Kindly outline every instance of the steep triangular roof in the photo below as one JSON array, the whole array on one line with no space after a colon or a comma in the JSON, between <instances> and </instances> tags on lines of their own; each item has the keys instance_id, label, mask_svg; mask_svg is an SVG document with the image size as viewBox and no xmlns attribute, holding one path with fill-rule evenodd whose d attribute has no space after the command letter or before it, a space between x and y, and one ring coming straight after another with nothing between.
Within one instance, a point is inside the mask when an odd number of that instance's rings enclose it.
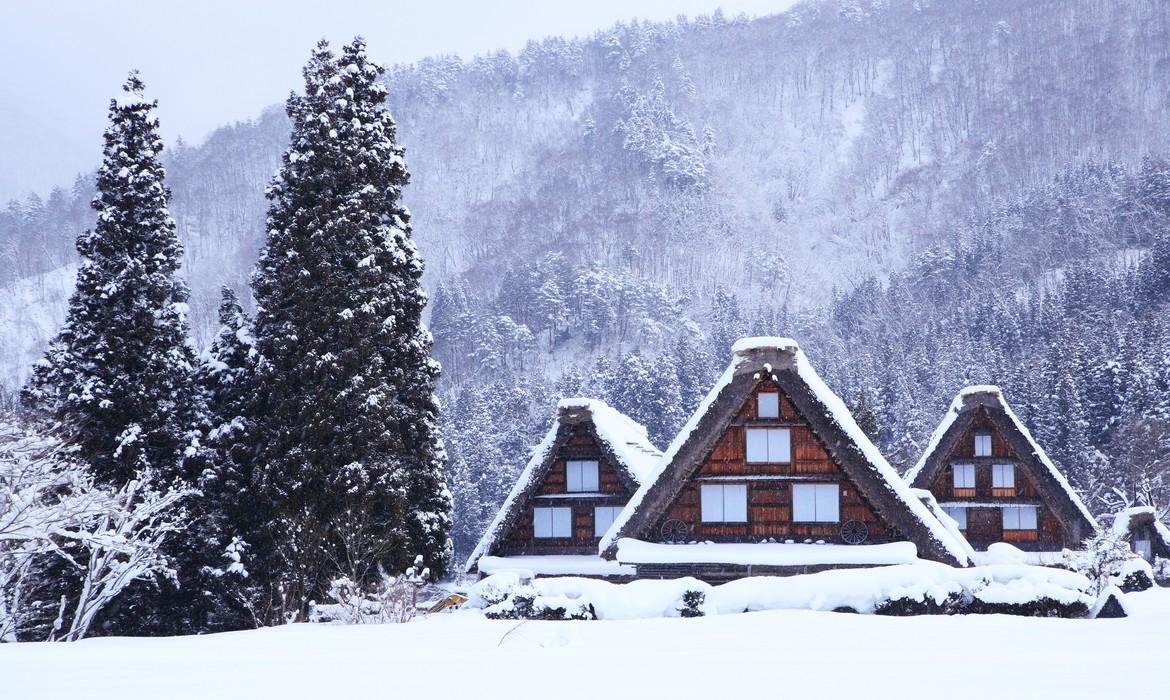
<instances>
[{"instance_id":1,"label":"steep triangular roof","mask_svg":"<svg viewBox=\"0 0 1170 700\"><path fill-rule=\"evenodd\" d=\"M866 496L882 517L917 545L920 556L951 564L966 565L969 560L965 546L954 540L948 530L913 493L858 426L843 401L824 384L794 340L784 338L744 338L733 345L733 360L664 454L655 473L643 483L601 541L600 548L606 557L615 557L619 538L642 538L676 498L684 484L700 466L757 384L766 376L776 383L813 429L836 462Z\"/></svg>"},{"instance_id":2,"label":"steep triangular roof","mask_svg":"<svg viewBox=\"0 0 1170 700\"><path fill-rule=\"evenodd\" d=\"M1133 529L1143 526L1149 527L1154 538L1153 545L1157 554L1163 557L1170 557L1170 528L1158 519L1154 507L1150 506L1138 506L1125 509L1115 514L1112 525L1113 533L1129 541Z\"/></svg>"},{"instance_id":3,"label":"steep triangular roof","mask_svg":"<svg viewBox=\"0 0 1170 700\"><path fill-rule=\"evenodd\" d=\"M1096 521L1079 496L1007 403L999 387L987 385L968 386L956 396L943 419L934 432L925 451L916 465L905 474L905 480L916 488L927 488L939 471L943 467L974 413L983 409L1021 460L1027 461L1028 470L1042 498L1051 505L1056 516L1073 534L1079 530L1082 537L1088 537L1096 527Z\"/></svg>"},{"instance_id":4,"label":"steep triangular roof","mask_svg":"<svg viewBox=\"0 0 1170 700\"><path fill-rule=\"evenodd\" d=\"M493 520L486 529L466 564L465 570L471 572L480 558L490 553L500 538L504 536L541 484L563 446L577 426L584 426L595 440L621 480L631 492L635 492L648 474L652 472L662 453L649 441L646 428L600 400L584 398L568 398L558 402L557 419L543 439L533 450L530 458Z\"/></svg>"}]
</instances>

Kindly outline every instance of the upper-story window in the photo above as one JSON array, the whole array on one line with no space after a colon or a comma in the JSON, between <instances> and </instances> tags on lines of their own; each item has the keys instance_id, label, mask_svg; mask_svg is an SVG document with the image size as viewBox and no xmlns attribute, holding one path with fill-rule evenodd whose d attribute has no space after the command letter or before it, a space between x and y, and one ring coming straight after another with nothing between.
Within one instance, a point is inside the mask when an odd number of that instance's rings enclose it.
<instances>
[{"instance_id":1,"label":"upper-story window","mask_svg":"<svg viewBox=\"0 0 1170 700\"><path fill-rule=\"evenodd\" d=\"M976 434L974 437L974 455L978 457L992 456L992 436L989 434Z\"/></svg>"},{"instance_id":2,"label":"upper-story window","mask_svg":"<svg viewBox=\"0 0 1170 700\"><path fill-rule=\"evenodd\" d=\"M701 503L701 518L703 522L717 522L740 523L747 522L747 484L702 484L700 489Z\"/></svg>"},{"instance_id":3,"label":"upper-story window","mask_svg":"<svg viewBox=\"0 0 1170 700\"><path fill-rule=\"evenodd\" d=\"M953 486L955 490L965 489L969 489L973 491L975 488L975 465L971 464L955 464L953 467Z\"/></svg>"},{"instance_id":4,"label":"upper-story window","mask_svg":"<svg viewBox=\"0 0 1170 700\"><path fill-rule=\"evenodd\" d=\"M792 520L796 522L839 522L840 503L839 488L838 484L794 484L792 488L792 499L793 503Z\"/></svg>"},{"instance_id":5,"label":"upper-story window","mask_svg":"<svg viewBox=\"0 0 1170 700\"><path fill-rule=\"evenodd\" d=\"M562 507L549 508L539 507L533 509L533 525L535 538L567 538L572 536L572 508Z\"/></svg>"},{"instance_id":6,"label":"upper-story window","mask_svg":"<svg viewBox=\"0 0 1170 700\"><path fill-rule=\"evenodd\" d=\"M1014 474L1014 464L996 464L992 466L992 489L1014 489L1015 485Z\"/></svg>"},{"instance_id":7,"label":"upper-story window","mask_svg":"<svg viewBox=\"0 0 1170 700\"><path fill-rule=\"evenodd\" d=\"M746 460L750 463L786 463L791 461L791 437L789 428L746 428Z\"/></svg>"},{"instance_id":8,"label":"upper-story window","mask_svg":"<svg viewBox=\"0 0 1170 700\"><path fill-rule=\"evenodd\" d=\"M962 506L950 506L948 507L943 507L943 511L955 521L960 530L967 530L967 508Z\"/></svg>"},{"instance_id":9,"label":"upper-story window","mask_svg":"<svg viewBox=\"0 0 1170 700\"><path fill-rule=\"evenodd\" d=\"M1020 506L1007 506L1002 509L1002 526L1004 530L1033 530L1037 529L1037 506L1033 505L1022 505Z\"/></svg>"},{"instance_id":10,"label":"upper-story window","mask_svg":"<svg viewBox=\"0 0 1170 700\"><path fill-rule=\"evenodd\" d=\"M599 463L595 460L568 460L566 464L567 477L566 490L570 493L594 493L599 491Z\"/></svg>"},{"instance_id":11,"label":"upper-story window","mask_svg":"<svg viewBox=\"0 0 1170 700\"><path fill-rule=\"evenodd\" d=\"M779 418L779 394L775 392L762 392L757 395L757 418Z\"/></svg>"}]
</instances>

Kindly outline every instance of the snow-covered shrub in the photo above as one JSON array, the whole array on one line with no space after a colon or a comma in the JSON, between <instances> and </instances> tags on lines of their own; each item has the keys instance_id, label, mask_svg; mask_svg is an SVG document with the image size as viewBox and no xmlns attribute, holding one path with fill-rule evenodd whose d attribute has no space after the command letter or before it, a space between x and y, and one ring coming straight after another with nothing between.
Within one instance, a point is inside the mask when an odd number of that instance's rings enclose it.
<instances>
[{"instance_id":1,"label":"snow-covered shrub","mask_svg":"<svg viewBox=\"0 0 1170 700\"><path fill-rule=\"evenodd\" d=\"M1153 586L1154 571L1150 564L1140 557L1134 557L1119 565L1117 570L1110 578L1111 584L1116 586L1124 593L1134 592L1147 590Z\"/></svg>"},{"instance_id":2,"label":"snow-covered shrub","mask_svg":"<svg viewBox=\"0 0 1170 700\"><path fill-rule=\"evenodd\" d=\"M970 602L970 597L956 591L924 591L914 592L907 590L902 592L892 593L890 597L880 602L875 606L874 613L879 615L896 616L931 615L942 614L946 615L966 613Z\"/></svg>"},{"instance_id":3,"label":"snow-covered shrub","mask_svg":"<svg viewBox=\"0 0 1170 700\"><path fill-rule=\"evenodd\" d=\"M703 606L706 600L706 595L703 590L695 589L687 589L682 595L678 609L679 616L687 618L705 616Z\"/></svg>"},{"instance_id":4,"label":"snow-covered shrub","mask_svg":"<svg viewBox=\"0 0 1170 700\"><path fill-rule=\"evenodd\" d=\"M1152 568L1154 581L1160 585L1165 586L1170 586L1170 560L1162 558L1158 558Z\"/></svg>"},{"instance_id":5,"label":"snow-covered shrub","mask_svg":"<svg viewBox=\"0 0 1170 700\"><path fill-rule=\"evenodd\" d=\"M327 594L333 602L325 604L311 603L309 621L348 624L404 623L413 618L416 612L417 591L429 579L430 571L422 566L422 556L417 556L414 565L401 575L391 576L379 569L379 579L373 587L365 587L346 576L339 577L333 581Z\"/></svg>"},{"instance_id":6,"label":"snow-covered shrub","mask_svg":"<svg viewBox=\"0 0 1170 700\"><path fill-rule=\"evenodd\" d=\"M1108 528L1099 528L1091 538L1085 539L1082 550L1072 551L1066 550L1064 554L1064 563L1066 567L1087 577L1095 585L1094 592L1098 594L1111 584L1124 588L1126 578L1140 569L1142 574L1136 575L1129 585L1141 585L1143 576L1147 581L1153 578L1149 565L1131 550L1124 533Z\"/></svg>"},{"instance_id":7,"label":"snow-covered shrub","mask_svg":"<svg viewBox=\"0 0 1170 700\"><path fill-rule=\"evenodd\" d=\"M588 620L596 619L592 605L584 596L572 597L541 591L532 585L521 582L521 577L516 572L501 572L487 577L473 585L468 594L468 607L482 609L485 616L491 619Z\"/></svg>"}]
</instances>

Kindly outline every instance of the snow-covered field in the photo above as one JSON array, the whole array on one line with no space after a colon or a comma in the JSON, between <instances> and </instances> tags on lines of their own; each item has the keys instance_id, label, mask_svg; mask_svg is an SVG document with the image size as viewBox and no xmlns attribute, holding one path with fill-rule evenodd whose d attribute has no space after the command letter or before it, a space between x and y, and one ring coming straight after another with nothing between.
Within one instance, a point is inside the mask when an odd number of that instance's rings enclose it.
<instances>
[{"instance_id":1,"label":"snow-covered field","mask_svg":"<svg viewBox=\"0 0 1170 700\"><path fill-rule=\"evenodd\" d=\"M433 616L403 625L351 626L303 625L200 637L157 639L95 639L72 644L13 644L0 646L0 697L27 700L45 698L298 698L394 697L541 698L716 698L751 692L773 697L960 698L1170 698L1170 683L1163 674L1170 656L1170 588L1126 595L1134 615L1122 620L1031 619L996 615L898 618L805 611L776 611L697 618L585 622L488 621L472 611Z\"/></svg>"}]
</instances>

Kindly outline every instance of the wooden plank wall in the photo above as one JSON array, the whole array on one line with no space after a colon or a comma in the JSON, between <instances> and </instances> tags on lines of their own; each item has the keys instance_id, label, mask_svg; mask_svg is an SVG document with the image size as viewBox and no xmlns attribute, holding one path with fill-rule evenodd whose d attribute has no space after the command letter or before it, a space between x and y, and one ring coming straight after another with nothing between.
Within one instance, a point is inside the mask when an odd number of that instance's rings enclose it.
<instances>
[{"instance_id":1,"label":"wooden plank wall","mask_svg":"<svg viewBox=\"0 0 1170 700\"><path fill-rule=\"evenodd\" d=\"M870 541L885 541L892 534L873 508L834 461L807 422L775 384L765 379L753 392L723 435L718 439L710 455L684 486L676 499L648 536L654 540L665 520L678 519L689 525L691 538L727 542L756 542L768 538L805 540L814 539L837 540L841 521L859 520L868 524ZM749 477L741 481L722 479L711 483L748 483L748 523L703 523L701 517L700 487L706 477ZM796 483L835 483L841 486L840 522L834 523L792 523L792 485ZM749 464L746 460L746 438L744 430L748 427L787 427L791 430L792 462L784 464ZM761 391L780 392L780 419L762 419L757 416L757 395ZM750 477L789 477L788 479L762 480Z\"/></svg>"}]
</instances>

